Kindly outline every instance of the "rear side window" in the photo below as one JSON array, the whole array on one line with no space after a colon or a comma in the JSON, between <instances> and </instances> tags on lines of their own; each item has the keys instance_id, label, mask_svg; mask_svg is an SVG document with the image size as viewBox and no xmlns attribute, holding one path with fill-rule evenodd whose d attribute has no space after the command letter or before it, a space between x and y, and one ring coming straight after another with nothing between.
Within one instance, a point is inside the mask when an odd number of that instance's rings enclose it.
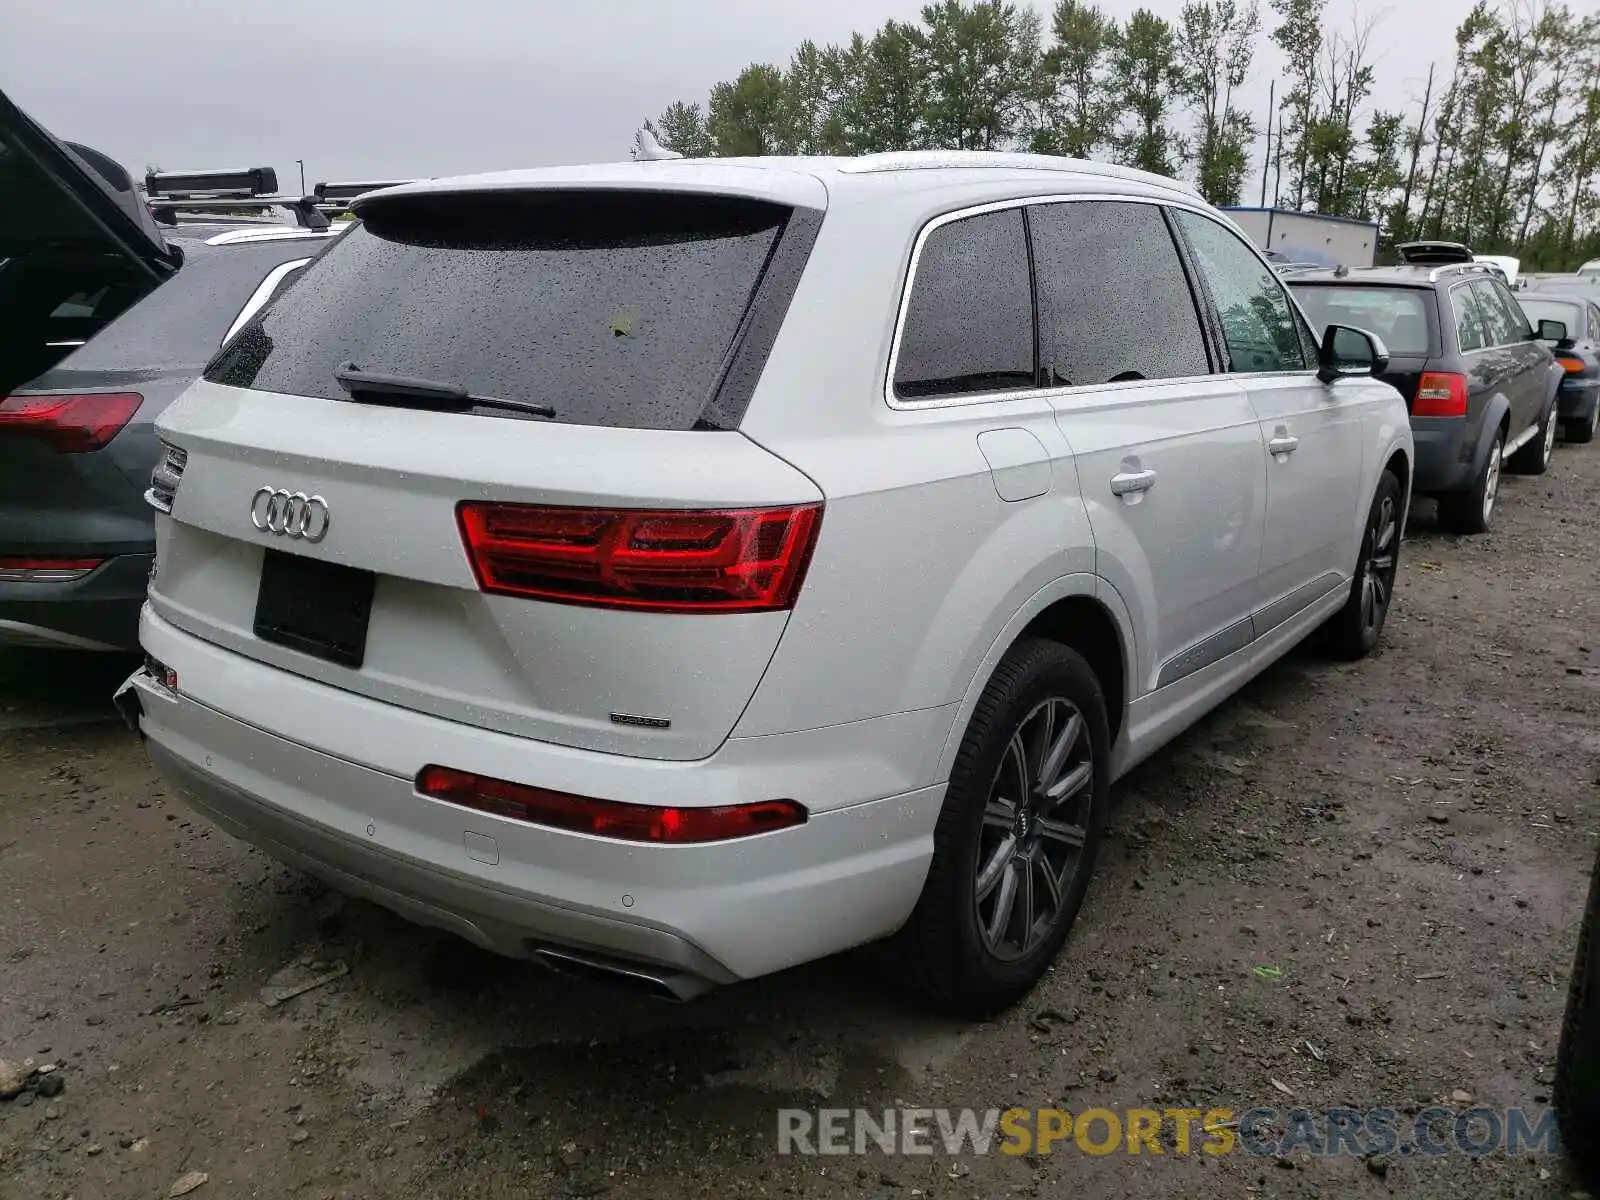
<instances>
[{"instance_id":1,"label":"rear side window","mask_svg":"<svg viewBox=\"0 0 1600 1200\"><path fill-rule=\"evenodd\" d=\"M417 197L375 207L325 255L302 271L291 290L237 335L206 371L215 382L274 392L344 399L334 371L350 361L365 371L417 377L463 387L473 393L551 405L563 423L654 429L692 429L716 391L742 321L791 209L744 199L654 193L549 191Z\"/></svg>"},{"instance_id":2,"label":"rear side window","mask_svg":"<svg viewBox=\"0 0 1600 1200\"><path fill-rule=\"evenodd\" d=\"M1177 250L1159 209L1151 204L1087 201L1035 206L1029 210L1039 300L1041 357L1047 383L1052 386L1090 385L1145 379L1170 379L1203 376L1210 372L1201 323ZM1149 330L1161 330L1161 337L1149 337Z\"/></svg>"},{"instance_id":3,"label":"rear side window","mask_svg":"<svg viewBox=\"0 0 1600 1200\"><path fill-rule=\"evenodd\" d=\"M296 242L190 250L180 271L103 330L71 360L73 368L202 366L216 353L224 335L246 301L275 267L287 260L304 257L320 246L320 242Z\"/></svg>"},{"instance_id":4,"label":"rear side window","mask_svg":"<svg viewBox=\"0 0 1600 1200\"><path fill-rule=\"evenodd\" d=\"M1376 334L1392 354L1426 355L1431 352L1427 302L1430 294L1419 289L1396 287L1362 287L1343 285L1293 284L1293 291L1320 336L1329 325L1349 326Z\"/></svg>"},{"instance_id":5,"label":"rear side window","mask_svg":"<svg viewBox=\"0 0 1600 1200\"><path fill-rule=\"evenodd\" d=\"M1279 279L1237 235L1215 221L1186 210L1175 210L1175 218L1192 245L1221 317L1231 373L1260 373L1304 370L1307 365L1307 347L1301 325Z\"/></svg>"},{"instance_id":6,"label":"rear side window","mask_svg":"<svg viewBox=\"0 0 1600 1200\"><path fill-rule=\"evenodd\" d=\"M1475 296L1469 285L1462 285L1452 289L1450 293L1452 308L1455 317L1459 348L1464 352L1476 351L1484 348L1491 343L1491 335Z\"/></svg>"},{"instance_id":7,"label":"rear side window","mask_svg":"<svg viewBox=\"0 0 1600 1200\"><path fill-rule=\"evenodd\" d=\"M1478 279L1470 285L1479 302L1479 306L1491 336L1491 345L1509 345L1529 340L1530 333L1525 316L1502 285L1486 279Z\"/></svg>"},{"instance_id":8,"label":"rear side window","mask_svg":"<svg viewBox=\"0 0 1600 1200\"><path fill-rule=\"evenodd\" d=\"M1021 209L1010 208L959 219L934 228L922 245L907 307L894 372L895 395L906 400L1031 388L1036 384L1033 308L1026 235Z\"/></svg>"}]
</instances>

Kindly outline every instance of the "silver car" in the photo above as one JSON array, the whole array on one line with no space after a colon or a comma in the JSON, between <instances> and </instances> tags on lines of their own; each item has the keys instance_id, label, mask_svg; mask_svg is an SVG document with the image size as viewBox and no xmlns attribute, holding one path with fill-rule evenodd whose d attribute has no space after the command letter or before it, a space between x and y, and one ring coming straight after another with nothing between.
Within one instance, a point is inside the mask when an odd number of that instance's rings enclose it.
<instances>
[{"instance_id":1,"label":"silver car","mask_svg":"<svg viewBox=\"0 0 1600 1200\"><path fill-rule=\"evenodd\" d=\"M1084 902L1112 782L1309 634L1352 658L1374 647L1393 591L1413 453L1404 402L1374 376L1386 355L1373 337L1335 325L1320 345L1275 273L1233 226L1183 184L1117 167L1024 155L916 153L833 160L646 161L431 181L370 194L354 204L361 221L229 345L159 423L172 450L156 484L158 562L140 632L150 662L121 695L162 771L221 825L338 887L490 948L683 996L882 939L921 989L950 1008L981 1014L1015 1001L1048 968Z\"/></svg>"}]
</instances>

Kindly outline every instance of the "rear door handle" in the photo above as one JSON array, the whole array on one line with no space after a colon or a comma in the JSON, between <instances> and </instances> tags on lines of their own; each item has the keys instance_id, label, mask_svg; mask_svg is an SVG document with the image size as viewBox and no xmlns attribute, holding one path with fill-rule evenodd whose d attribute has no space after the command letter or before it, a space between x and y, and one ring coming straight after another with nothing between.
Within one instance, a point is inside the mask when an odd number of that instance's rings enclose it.
<instances>
[{"instance_id":1,"label":"rear door handle","mask_svg":"<svg viewBox=\"0 0 1600 1200\"><path fill-rule=\"evenodd\" d=\"M1286 455L1291 453L1299 446L1299 438L1290 435L1285 434L1276 436L1267 442L1267 448L1272 455Z\"/></svg>"},{"instance_id":2,"label":"rear door handle","mask_svg":"<svg viewBox=\"0 0 1600 1200\"><path fill-rule=\"evenodd\" d=\"M1111 490L1114 495L1120 496L1147 491L1154 485L1156 474L1154 470L1143 470L1135 472L1120 472L1112 477L1110 483Z\"/></svg>"}]
</instances>

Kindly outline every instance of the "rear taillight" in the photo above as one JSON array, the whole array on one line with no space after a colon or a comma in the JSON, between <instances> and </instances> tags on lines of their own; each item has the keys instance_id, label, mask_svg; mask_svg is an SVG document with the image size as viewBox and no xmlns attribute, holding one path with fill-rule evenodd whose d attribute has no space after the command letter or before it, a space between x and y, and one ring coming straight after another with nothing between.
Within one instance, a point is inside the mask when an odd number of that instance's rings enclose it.
<instances>
[{"instance_id":1,"label":"rear taillight","mask_svg":"<svg viewBox=\"0 0 1600 1200\"><path fill-rule=\"evenodd\" d=\"M719 807L661 807L594 799L481 776L452 768L430 765L420 770L414 786L421 795L511 819L613 839L673 844L693 844L723 841L776 831L805 823L808 810L793 800L773 800Z\"/></svg>"},{"instance_id":2,"label":"rear taillight","mask_svg":"<svg viewBox=\"0 0 1600 1200\"><path fill-rule=\"evenodd\" d=\"M59 453L87 452L100 449L116 436L132 417L143 401L139 393L112 393L12 395L0 401L0 436L22 436L44 441Z\"/></svg>"},{"instance_id":3,"label":"rear taillight","mask_svg":"<svg viewBox=\"0 0 1600 1200\"><path fill-rule=\"evenodd\" d=\"M1457 417L1467 415L1468 382L1465 375L1457 373L1425 372L1420 379L1412 411L1414 416L1435 417Z\"/></svg>"},{"instance_id":4,"label":"rear taillight","mask_svg":"<svg viewBox=\"0 0 1600 1200\"><path fill-rule=\"evenodd\" d=\"M1586 369L1586 364L1579 358L1573 356L1557 354L1555 360L1567 375L1582 375Z\"/></svg>"},{"instance_id":5,"label":"rear taillight","mask_svg":"<svg viewBox=\"0 0 1600 1200\"><path fill-rule=\"evenodd\" d=\"M66 582L82 577L97 568L105 560L97 558L59 558L0 556L0 582Z\"/></svg>"},{"instance_id":6,"label":"rear taillight","mask_svg":"<svg viewBox=\"0 0 1600 1200\"><path fill-rule=\"evenodd\" d=\"M619 510L462 501L457 510L462 537L482 591L589 606L661 612L712 613L773 611L791 608L801 584L821 525L821 504L776 508L729 510Z\"/></svg>"}]
</instances>

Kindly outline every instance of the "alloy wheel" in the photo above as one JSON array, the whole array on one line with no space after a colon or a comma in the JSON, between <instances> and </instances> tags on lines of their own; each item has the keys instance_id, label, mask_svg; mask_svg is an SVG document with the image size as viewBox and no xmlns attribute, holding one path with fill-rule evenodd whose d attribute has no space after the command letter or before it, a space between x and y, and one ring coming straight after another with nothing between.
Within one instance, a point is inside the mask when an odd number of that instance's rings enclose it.
<instances>
[{"instance_id":1,"label":"alloy wheel","mask_svg":"<svg viewBox=\"0 0 1600 1200\"><path fill-rule=\"evenodd\" d=\"M974 898L980 935L988 951L1004 961L1022 958L1040 944L1056 926L1080 868L1094 805L1094 761L1088 726L1077 706L1063 697L1052 697L1037 704L1014 730L1003 753L985 803L976 856Z\"/></svg>"},{"instance_id":2,"label":"alloy wheel","mask_svg":"<svg viewBox=\"0 0 1600 1200\"><path fill-rule=\"evenodd\" d=\"M1491 516L1496 501L1502 463L1502 442L1497 438L1491 447L1486 468L1482 508L1483 520L1487 524Z\"/></svg>"},{"instance_id":3,"label":"alloy wheel","mask_svg":"<svg viewBox=\"0 0 1600 1200\"><path fill-rule=\"evenodd\" d=\"M1544 438L1543 453L1543 462L1547 465L1551 459L1556 441L1559 422L1553 409L1547 420Z\"/></svg>"},{"instance_id":4,"label":"alloy wheel","mask_svg":"<svg viewBox=\"0 0 1600 1200\"><path fill-rule=\"evenodd\" d=\"M1371 530L1370 549L1362 583L1361 602L1361 622L1364 630L1371 631L1381 626L1392 595L1397 570L1399 533L1399 511L1394 497L1385 495L1377 510Z\"/></svg>"}]
</instances>

